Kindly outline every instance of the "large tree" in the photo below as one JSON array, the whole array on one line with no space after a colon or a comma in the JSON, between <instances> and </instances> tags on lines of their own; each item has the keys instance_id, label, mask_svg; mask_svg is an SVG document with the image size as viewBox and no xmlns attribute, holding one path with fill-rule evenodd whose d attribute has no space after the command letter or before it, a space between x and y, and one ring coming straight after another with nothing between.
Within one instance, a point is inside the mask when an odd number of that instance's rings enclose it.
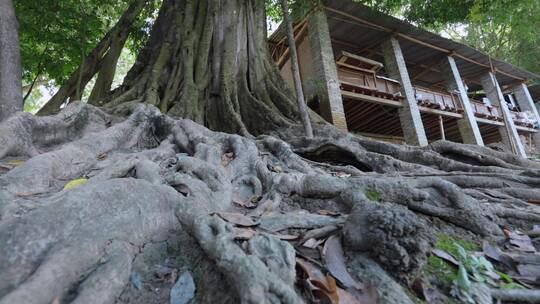
<instances>
[{"instance_id":1,"label":"large tree","mask_svg":"<svg viewBox=\"0 0 540 304\"><path fill-rule=\"evenodd\" d=\"M197 283L197 302L300 303L311 300L301 279L295 286L295 256L318 264L317 251L304 252L301 246L294 250L291 234L316 239L334 233L342 239L352 277L348 277L346 267L328 267L344 290L359 297L369 296L369 283L377 285L379 299L386 303L412 303L405 290L421 271L438 231L471 238L492 240L504 234L499 224L527 229L540 220L538 208L527 202L540 200L540 163L477 146L438 142L426 147L401 146L370 140L340 131L311 113L315 137L305 138L291 89L285 85L266 49L265 0L204 0L198 1L164 0L147 42L121 87L84 104L71 97L76 82L68 81L61 94L42 111L56 115L42 117L18 112L0 125L0 303L82 303L163 302L176 276L170 269L190 270ZM115 43L130 30L142 2L134 1L81 67L72 76L84 83L96 73L110 72ZM336 242L330 250L339 258ZM363 288L350 280L366 283Z\"/></svg>"},{"instance_id":2,"label":"large tree","mask_svg":"<svg viewBox=\"0 0 540 304\"><path fill-rule=\"evenodd\" d=\"M22 89L21 74L21 65L18 34L18 23L16 17L14 8L11 0L2 0L0 3L0 93L0 121L1 121L14 113L21 110L23 105L21 87Z\"/></svg>"}]
</instances>

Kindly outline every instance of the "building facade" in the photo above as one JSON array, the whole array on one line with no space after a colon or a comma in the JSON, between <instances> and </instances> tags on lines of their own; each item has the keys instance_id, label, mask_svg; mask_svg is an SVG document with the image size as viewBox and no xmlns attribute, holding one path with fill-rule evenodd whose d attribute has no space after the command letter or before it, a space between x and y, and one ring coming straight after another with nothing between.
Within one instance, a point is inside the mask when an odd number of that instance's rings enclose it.
<instances>
[{"instance_id":1,"label":"building facade","mask_svg":"<svg viewBox=\"0 0 540 304\"><path fill-rule=\"evenodd\" d=\"M347 0L341 1L322 1L321 5L309 13L305 19L295 25L295 37L304 92L309 106L326 120L340 128L362 135L388 141L423 146L432 141L443 139L469 144L482 145L502 143L505 149L523 157L534 153L536 147L540 147L539 114L527 86L529 82L540 76L488 56L480 51L421 29L401 20L374 11L367 7ZM284 78L292 85L289 52L284 30L281 26L269 39L270 51Z\"/></svg>"}]
</instances>

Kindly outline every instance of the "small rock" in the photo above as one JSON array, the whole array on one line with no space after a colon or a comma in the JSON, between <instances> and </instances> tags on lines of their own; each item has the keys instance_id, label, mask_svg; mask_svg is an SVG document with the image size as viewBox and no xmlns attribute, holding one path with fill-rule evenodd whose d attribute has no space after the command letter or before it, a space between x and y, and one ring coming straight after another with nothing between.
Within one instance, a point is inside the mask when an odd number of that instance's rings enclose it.
<instances>
[{"instance_id":1,"label":"small rock","mask_svg":"<svg viewBox=\"0 0 540 304\"><path fill-rule=\"evenodd\" d=\"M137 290L141 290L142 288L142 279L140 275L136 272L133 272L130 277L130 280L133 285Z\"/></svg>"},{"instance_id":2,"label":"small rock","mask_svg":"<svg viewBox=\"0 0 540 304\"><path fill-rule=\"evenodd\" d=\"M196 288L192 275L189 271L184 271L180 276L178 280L172 288L170 294L170 304L185 304L189 302L193 298L195 294Z\"/></svg>"}]
</instances>

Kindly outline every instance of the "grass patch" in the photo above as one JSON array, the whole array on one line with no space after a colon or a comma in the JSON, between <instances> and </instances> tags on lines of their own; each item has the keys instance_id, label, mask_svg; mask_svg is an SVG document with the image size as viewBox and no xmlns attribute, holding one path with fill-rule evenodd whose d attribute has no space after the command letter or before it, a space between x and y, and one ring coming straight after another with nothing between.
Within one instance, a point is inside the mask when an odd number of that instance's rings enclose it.
<instances>
[{"instance_id":1,"label":"grass patch","mask_svg":"<svg viewBox=\"0 0 540 304\"><path fill-rule=\"evenodd\" d=\"M432 255L428 257L427 263L424 267L424 271L435 276L440 283L450 284L457 279L458 269L437 256ZM457 244L464 248L467 251L479 251L480 247L477 243L470 241L461 239L457 239L447 234L440 233L436 234L437 241L435 245L435 248L445 251L457 258L459 256L458 251Z\"/></svg>"},{"instance_id":2,"label":"grass patch","mask_svg":"<svg viewBox=\"0 0 540 304\"><path fill-rule=\"evenodd\" d=\"M381 197L380 193L376 190L372 188L366 188L364 192L367 198L372 201L377 202L381 202Z\"/></svg>"},{"instance_id":3,"label":"grass patch","mask_svg":"<svg viewBox=\"0 0 540 304\"><path fill-rule=\"evenodd\" d=\"M435 248L445 251L451 254L452 256L457 257L459 256L458 249L455 245L456 244L462 247L467 251L480 251L481 247L475 242L462 239L457 239L447 234L440 233L436 234L437 241L435 245Z\"/></svg>"},{"instance_id":4,"label":"grass patch","mask_svg":"<svg viewBox=\"0 0 540 304\"><path fill-rule=\"evenodd\" d=\"M428 257L427 263L424 267L424 271L429 274L434 275L440 283L450 284L457 279L457 269L446 262L440 258L433 255Z\"/></svg>"}]
</instances>

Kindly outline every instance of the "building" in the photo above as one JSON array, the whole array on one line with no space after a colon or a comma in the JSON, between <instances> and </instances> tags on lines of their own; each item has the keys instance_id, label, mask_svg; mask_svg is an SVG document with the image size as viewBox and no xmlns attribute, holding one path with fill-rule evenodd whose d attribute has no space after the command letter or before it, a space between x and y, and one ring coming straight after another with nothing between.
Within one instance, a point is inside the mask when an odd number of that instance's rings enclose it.
<instances>
[{"instance_id":1,"label":"building","mask_svg":"<svg viewBox=\"0 0 540 304\"><path fill-rule=\"evenodd\" d=\"M484 145L501 141L515 154L525 157L535 146L540 148L540 134L538 130L539 116L526 84L540 76L493 58L471 47L458 43L348 0L337 1L325 1L294 27L302 82L308 105L328 121L341 128L356 133L378 139L423 146L432 141L442 139L471 144ZM293 86L288 47L284 27L280 27L269 38L270 52L285 79Z\"/></svg>"}]
</instances>

